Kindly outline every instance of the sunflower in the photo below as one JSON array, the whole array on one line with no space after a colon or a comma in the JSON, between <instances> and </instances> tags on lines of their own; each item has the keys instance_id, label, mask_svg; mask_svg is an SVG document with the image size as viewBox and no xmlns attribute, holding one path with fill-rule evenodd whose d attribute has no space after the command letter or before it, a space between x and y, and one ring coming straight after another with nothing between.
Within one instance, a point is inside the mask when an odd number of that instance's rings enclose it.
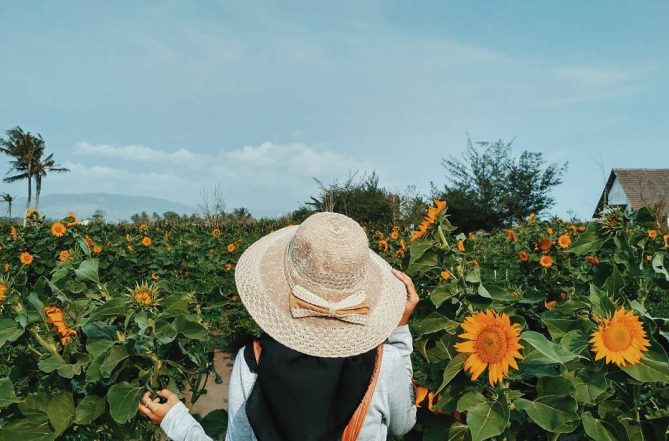
<instances>
[{"instance_id":1,"label":"sunflower","mask_svg":"<svg viewBox=\"0 0 669 441\"><path fill-rule=\"evenodd\" d=\"M226 263L224 267L226 271L232 271L234 269L234 265L231 263Z\"/></svg>"},{"instance_id":2,"label":"sunflower","mask_svg":"<svg viewBox=\"0 0 669 441\"><path fill-rule=\"evenodd\" d=\"M3 268L5 273L8 273L10 269L10 267L9 263L5 263Z\"/></svg>"},{"instance_id":3,"label":"sunflower","mask_svg":"<svg viewBox=\"0 0 669 441\"><path fill-rule=\"evenodd\" d=\"M152 280L159 280L160 278L160 276L154 272L152 272L150 276Z\"/></svg>"},{"instance_id":4,"label":"sunflower","mask_svg":"<svg viewBox=\"0 0 669 441\"><path fill-rule=\"evenodd\" d=\"M70 252L67 250L61 250L59 253L59 255L58 260L61 262L66 262L70 257Z\"/></svg>"},{"instance_id":5,"label":"sunflower","mask_svg":"<svg viewBox=\"0 0 669 441\"><path fill-rule=\"evenodd\" d=\"M461 325L465 332L458 336L466 341L454 344L457 352L470 354L464 364L464 369L471 374L471 380L475 380L488 368L489 384L501 383L504 377L508 375L510 367L519 370L515 359L523 359L518 351L524 348L519 344L520 324L511 324L508 314L499 314L488 310L467 317Z\"/></svg>"},{"instance_id":6,"label":"sunflower","mask_svg":"<svg viewBox=\"0 0 669 441\"><path fill-rule=\"evenodd\" d=\"M135 252L135 250L134 246L130 245L127 246L128 251L133 252Z\"/></svg>"},{"instance_id":7,"label":"sunflower","mask_svg":"<svg viewBox=\"0 0 669 441\"><path fill-rule=\"evenodd\" d=\"M90 249L92 250L93 246L94 248L94 243L92 239L88 236L85 236L84 240L89 248Z\"/></svg>"},{"instance_id":8,"label":"sunflower","mask_svg":"<svg viewBox=\"0 0 669 441\"><path fill-rule=\"evenodd\" d=\"M546 301L545 300L544 305L547 310L551 310L552 309L558 305L558 302L554 300L550 301Z\"/></svg>"},{"instance_id":9,"label":"sunflower","mask_svg":"<svg viewBox=\"0 0 669 441\"><path fill-rule=\"evenodd\" d=\"M567 234L563 234L559 237L557 242L560 247L564 249L569 247L570 246L572 242L571 237Z\"/></svg>"},{"instance_id":10,"label":"sunflower","mask_svg":"<svg viewBox=\"0 0 669 441\"><path fill-rule=\"evenodd\" d=\"M649 239L653 240L657 238L657 230L653 229L649 229L647 232Z\"/></svg>"},{"instance_id":11,"label":"sunflower","mask_svg":"<svg viewBox=\"0 0 669 441\"><path fill-rule=\"evenodd\" d=\"M133 240L132 236L130 234L126 234L125 238L127 242L132 242Z\"/></svg>"},{"instance_id":12,"label":"sunflower","mask_svg":"<svg viewBox=\"0 0 669 441\"><path fill-rule=\"evenodd\" d=\"M159 289L153 283L150 285L146 282L142 282L141 284L137 283L136 284L135 288L128 288L130 299L137 305L144 307L150 307L156 305L158 299Z\"/></svg>"},{"instance_id":13,"label":"sunflower","mask_svg":"<svg viewBox=\"0 0 669 441\"><path fill-rule=\"evenodd\" d=\"M393 229L393 230L390 236L393 240L397 240L399 237L399 233L397 229Z\"/></svg>"},{"instance_id":14,"label":"sunflower","mask_svg":"<svg viewBox=\"0 0 669 441\"><path fill-rule=\"evenodd\" d=\"M18 235L16 228L12 225L10 225L10 236L15 240L17 239Z\"/></svg>"},{"instance_id":15,"label":"sunflower","mask_svg":"<svg viewBox=\"0 0 669 441\"><path fill-rule=\"evenodd\" d=\"M384 251L388 251L388 242L385 240L381 240L378 242L378 246L379 250Z\"/></svg>"},{"instance_id":16,"label":"sunflower","mask_svg":"<svg viewBox=\"0 0 669 441\"><path fill-rule=\"evenodd\" d=\"M458 250L464 252L465 250L464 242L462 240L458 240L457 245Z\"/></svg>"},{"instance_id":17,"label":"sunflower","mask_svg":"<svg viewBox=\"0 0 669 441\"><path fill-rule=\"evenodd\" d=\"M33 261L34 257L33 256L30 252L26 251L20 254L20 262L24 265L30 265Z\"/></svg>"},{"instance_id":18,"label":"sunflower","mask_svg":"<svg viewBox=\"0 0 669 441\"><path fill-rule=\"evenodd\" d=\"M67 231L67 230L66 226L62 223L58 221L55 221L51 226L51 234L56 237L60 237L64 236Z\"/></svg>"},{"instance_id":19,"label":"sunflower","mask_svg":"<svg viewBox=\"0 0 669 441\"><path fill-rule=\"evenodd\" d=\"M540 265L546 268L548 268L552 266L553 264L553 260L550 256L544 255L540 258L539 264L540 262Z\"/></svg>"},{"instance_id":20,"label":"sunflower","mask_svg":"<svg viewBox=\"0 0 669 441\"><path fill-rule=\"evenodd\" d=\"M148 231L149 227L149 225L145 223L144 223L139 226L139 230L140 232L144 232Z\"/></svg>"},{"instance_id":21,"label":"sunflower","mask_svg":"<svg viewBox=\"0 0 669 441\"><path fill-rule=\"evenodd\" d=\"M95 245L93 248L93 253L97 254L101 253L102 249L102 247L98 245Z\"/></svg>"},{"instance_id":22,"label":"sunflower","mask_svg":"<svg viewBox=\"0 0 669 441\"><path fill-rule=\"evenodd\" d=\"M519 259L524 262L528 261L529 257L529 255L526 251L522 250L518 253L518 255Z\"/></svg>"},{"instance_id":23,"label":"sunflower","mask_svg":"<svg viewBox=\"0 0 669 441\"><path fill-rule=\"evenodd\" d=\"M585 257L585 261L589 264L593 266L594 266L600 263L597 256L593 255L588 255L586 256Z\"/></svg>"},{"instance_id":24,"label":"sunflower","mask_svg":"<svg viewBox=\"0 0 669 441\"><path fill-rule=\"evenodd\" d=\"M571 224L567 226L572 232L573 235L576 235L578 230L576 226L577 225Z\"/></svg>"},{"instance_id":25,"label":"sunflower","mask_svg":"<svg viewBox=\"0 0 669 441\"><path fill-rule=\"evenodd\" d=\"M536 216L534 212L531 212L529 215L528 220L530 224L533 224L535 220Z\"/></svg>"},{"instance_id":26,"label":"sunflower","mask_svg":"<svg viewBox=\"0 0 669 441\"><path fill-rule=\"evenodd\" d=\"M551 227L547 227L547 229L546 230L549 235L552 235L554 232L552 228Z\"/></svg>"},{"instance_id":27,"label":"sunflower","mask_svg":"<svg viewBox=\"0 0 669 441\"><path fill-rule=\"evenodd\" d=\"M229 253L233 253L236 249L236 245L233 243L229 243L227 246L227 250Z\"/></svg>"},{"instance_id":28,"label":"sunflower","mask_svg":"<svg viewBox=\"0 0 669 441\"><path fill-rule=\"evenodd\" d=\"M545 254L550 252L553 246L553 243L551 239L544 238L540 238L535 244L535 251L540 251Z\"/></svg>"},{"instance_id":29,"label":"sunflower","mask_svg":"<svg viewBox=\"0 0 669 441\"><path fill-rule=\"evenodd\" d=\"M62 310L56 306L46 306L43 310L47 317L47 322L53 325L54 330L59 335L61 344L63 346L67 345L71 337L76 335L76 331L70 328L65 321Z\"/></svg>"},{"instance_id":30,"label":"sunflower","mask_svg":"<svg viewBox=\"0 0 669 441\"><path fill-rule=\"evenodd\" d=\"M663 235L664 247L665 248L669 248L669 233Z\"/></svg>"},{"instance_id":31,"label":"sunflower","mask_svg":"<svg viewBox=\"0 0 669 441\"><path fill-rule=\"evenodd\" d=\"M449 280L452 276L451 272L447 270L443 270L440 274L440 277L444 280Z\"/></svg>"},{"instance_id":32,"label":"sunflower","mask_svg":"<svg viewBox=\"0 0 669 441\"><path fill-rule=\"evenodd\" d=\"M506 235L507 239L513 242L517 242L518 240L518 238L515 232L511 229L509 229L508 231L507 229Z\"/></svg>"},{"instance_id":33,"label":"sunflower","mask_svg":"<svg viewBox=\"0 0 669 441\"><path fill-rule=\"evenodd\" d=\"M212 235L215 237L220 237L221 233L220 229L216 228L212 230Z\"/></svg>"},{"instance_id":34,"label":"sunflower","mask_svg":"<svg viewBox=\"0 0 669 441\"><path fill-rule=\"evenodd\" d=\"M141 244L146 247L147 247L151 246L152 242L152 240L150 237L146 236L144 236L141 241Z\"/></svg>"},{"instance_id":35,"label":"sunflower","mask_svg":"<svg viewBox=\"0 0 669 441\"><path fill-rule=\"evenodd\" d=\"M581 232L585 231L586 229L587 228L583 225L579 225L578 227L578 231Z\"/></svg>"},{"instance_id":36,"label":"sunflower","mask_svg":"<svg viewBox=\"0 0 669 441\"><path fill-rule=\"evenodd\" d=\"M412 233L410 240L411 241L424 237L428 230L436 221L439 215L443 212L446 207L447 203L436 198L433 198L434 206L430 206L425 217L424 217L417 230Z\"/></svg>"},{"instance_id":37,"label":"sunflower","mask_svg":"<svg viewBox=\"0 0 669 441\"><path fill-rule=\"evenodd\" d=\"M0 279L0 303L2 303L7 299L7 295L9 290L9 285L4 276Z\"/></svg>"},{"instance_id":38,"label":"sunflower","mask_svg":"<svg viewBox=\"0 0 669 441\"><path fill-rule=\"evenodd\" d=\"M595 361L605 359L605 364L614 363L620 367L624 367L628 364L635 365L646 355L642 352L647 352L651 342L646 338L646 333L639 318L632 310L626 312L624 307L618 307L611 318L602 319L598 328L591 335L592 351L596 354Z\"/></svg>"}]
</instances>

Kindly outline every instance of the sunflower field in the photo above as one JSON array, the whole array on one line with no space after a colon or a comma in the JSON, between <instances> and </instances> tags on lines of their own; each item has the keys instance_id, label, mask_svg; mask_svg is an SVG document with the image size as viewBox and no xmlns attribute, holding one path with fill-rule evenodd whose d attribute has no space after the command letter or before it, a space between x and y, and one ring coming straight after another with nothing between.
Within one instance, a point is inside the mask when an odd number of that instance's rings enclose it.
<instances>
[{"instance_id":1,"label":"sunflower field","mask_svg":"<svg viewBox=\"0 0 669 441\"><path fill-rule=\"evenodd\" d=\"M396 225L367 225L371 247L395 266L411 274L422 298L410 325L415 339L414 362L418 423L405 440L666 440L669 423L669 318L669 274L663 265L669 246L669 234L656 228L653 213L644 209L637 212L608 211L601 220L584 224L534 218L507 231L462 235L448 220L446 202L436 201L415 231ZM80 224L74 215L52 222L31 211L26 228L6 223L0 226L0 440L159 440L159 430L136 413L137 400L146 388L166 387L181 393L189 406L206 392L204 385L209 377L221 381L212 364L214 347L233 351L260 331L244 310L234 288L234 267L245 246L285 224L275 221L256 221L221 225L119 224ZM200 417L208 433L217 438L226 429L223 411Z\"/></svg>"}]
</instances>

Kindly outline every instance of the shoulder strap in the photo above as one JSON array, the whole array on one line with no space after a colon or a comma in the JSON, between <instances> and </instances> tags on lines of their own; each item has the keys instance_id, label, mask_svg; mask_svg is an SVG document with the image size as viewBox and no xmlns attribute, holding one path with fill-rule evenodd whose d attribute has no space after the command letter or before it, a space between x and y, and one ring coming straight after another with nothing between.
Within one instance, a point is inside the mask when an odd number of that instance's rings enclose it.
<instances>
[{"instance_id":1,"label":"shoulder strap","mask_svg":"<svg viewBox=\"0 0 669 441\"><path fill-rule=\"evenodd\" d=\"M358 437L363 424L372 399L379 375L384 345L382 344L377 347L377 352L374 369L367 391L362 400L345 429L342 435L341 441L355 441Z\"/></svg>"},{"instance_id":2,"label":"shoulder strap","mask_svg":"<svg viewBox=\"0 0 669 441\"><path fill-rule=\"evenodd\" d=\"M356 441L358 437L373 397L374 391L378 380L382 358L384 345L382 344L377 347L377 351L373 373L367 390L361 402L352 416L342 435L341 441ZM262 349L259 339L253 339L253 350L256 362L259 362Z\"/></svg>"},{"instance_id":3,"label":"shoulder strap","mask_svg":"<svg viewBox=\"0 0 669 441\"><path fill-rule=\"evenodd\" d=\"M260 356L262 349L259 339L254 339L253 342L253 350L256 363L257 364L259 363L260 357Z\"/></svg>"}]
</instances>

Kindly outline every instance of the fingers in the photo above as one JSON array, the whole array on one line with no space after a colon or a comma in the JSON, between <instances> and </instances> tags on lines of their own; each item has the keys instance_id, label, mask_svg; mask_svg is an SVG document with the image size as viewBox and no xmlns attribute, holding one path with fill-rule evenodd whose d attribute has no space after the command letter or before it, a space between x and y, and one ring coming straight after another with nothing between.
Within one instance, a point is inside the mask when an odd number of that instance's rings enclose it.
<instances>
[{"instance_id":1,"label":"fingers","mask_svg":"<svg viewBox=\"0 0 669 441\"><path fill-rule=\"evenodd\" d=\"M145 405L151 401L151 392L147 391L142 397L140 400L141 404Z\"/></svg>"},{"instance_id":2,"label":"fingers","mask_svg":"<svg viewBox=\"0 0 669 441\"><path fill-rule=\"evenodd\" d=\"M158 397L159 396L166 399L168 403L172 403L177 401L179 400L177 395L167 389L163 389L157 392Z\"/></svg>"}]
</instances>

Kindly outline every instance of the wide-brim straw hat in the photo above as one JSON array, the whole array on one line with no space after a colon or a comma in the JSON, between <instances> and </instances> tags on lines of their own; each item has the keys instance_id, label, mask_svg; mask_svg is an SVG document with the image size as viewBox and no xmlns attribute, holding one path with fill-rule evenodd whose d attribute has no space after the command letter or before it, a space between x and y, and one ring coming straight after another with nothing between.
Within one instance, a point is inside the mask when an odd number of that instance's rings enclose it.
<instances>
[{"instance_id":1,"label":"wide-brim straw hat","mask_svg":"<svg viewBox=\"0 0 669 441\"><path fill-rule=\"evenodd\" d=\"M358 223L344 215L333 213L317 213L306 219L301 225L282 228L263 237L247 248L238 261L235 272L236 285L243 304L261 329L283 345L305 354L322 357L347 357L367 352L385 341L397 326L406 305L406 287L392 272L389 264L369 248L367 236Z\"/></svg>"}]
</instances>

